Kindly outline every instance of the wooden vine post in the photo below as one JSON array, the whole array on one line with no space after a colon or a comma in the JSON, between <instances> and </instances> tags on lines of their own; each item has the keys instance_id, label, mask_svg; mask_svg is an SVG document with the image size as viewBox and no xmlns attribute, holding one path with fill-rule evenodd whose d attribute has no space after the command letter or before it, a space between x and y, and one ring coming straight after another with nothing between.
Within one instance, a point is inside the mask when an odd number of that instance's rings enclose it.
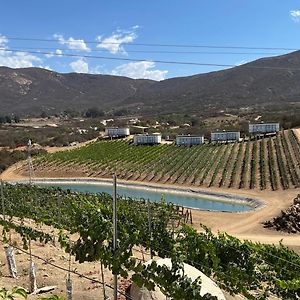
<instances>
[{"instance_id":1,"label":"wooden vine post","mask_svg":"<svg viewBox=\"0 0 300 300\"><path fill-rule=\"evenodd\" d=\"M10 275L14 278L17 278L17 270L15 258L14 253L14 248L11 246L9 246L5 248L5 252L8 265Z\"/></svg>"},{"instance_id":2,"label":"wooden vine post","mask_svg":"<svg viewBox=\"0 0 300 300\"><path fill-rule=\"evenodd\" d=\"M29 140L27 145L28 155L28 166L29 180L29 184L32 184L34 172L33 170L33 166L32 162L31 153L32 143L30 139Z\"/></svg>"},{"instance_id":3,"label":"wooden vine post","mask_svg":"<svg viewBox=\"0 0 300 300\"><path fill-rule=\"evenodd\" d=\"M31 240L29 237L29 253L30 257L29 274L29 292L31 293L35 293L37 290L36 270L36 266L34 262L33 263L32 254L31 244Z\"/></svg>"},{"instance_id":4,"label":"wooden vine post","mask_svg":"<svg viewBox=\"0 0 300 300\"><path fill-rule=\"evenodd\" d=\"M9 272L11 277L16 278L17 278L17 268L14 253L14 248L10 245L5 248L5 252L8 265ZM5 207L4 187L4 184L2 178L1 180L1 203L2 213L2 217L4 221L6 220Z\"/></svg>"},{"instance_id":5,"label":"wooden vine post","mask_svg":"<svg viewBox=\"0 0 300 300\"><path fill-rule=\"evenodd\" d=\"M150 240L150 254L152 260L153 258L153 254L151 245L152 241L152 223L151 218L152 220L151 211L150 202L149 198L147 202L148 214L148 226L150 237L149 236Z\"/></svg>"},{"instance_id":6,"label":"wooden vine post","mask_svg":"<svg viewBox=\"0 0 300 300\"><path fill-rule=\"evenodd\" d=\"M103 265L102 260L100 264L101 276L102 285L103 293L103 298L104 300L108 300L110 299L108 295L106 293L106 287L104 275Z\"/></svg>"},{"instance_id":7,"label":"wooden vine post","mask_svg":"<svg viewBox=\"0 0 300 300\"><path fill-rule=\"evenodd\" d=\"M5 221L5 206L4 191L4 184L2 178L1 180L1 200L2 212L2 216Z\"/></svg>"},{"instance_id":8,"label":"wooden vine post","mask_svg":"<svg viewBox=\"0 0 300 300\"><path fill-rule=\"evenodd\" d=\"M68 269L68 275L66 281L66 300L72 300L72 293L73 287L72 287L71 270L71 240L70 243L70 250L69 254Z\"/></svg>"}]
</instances>

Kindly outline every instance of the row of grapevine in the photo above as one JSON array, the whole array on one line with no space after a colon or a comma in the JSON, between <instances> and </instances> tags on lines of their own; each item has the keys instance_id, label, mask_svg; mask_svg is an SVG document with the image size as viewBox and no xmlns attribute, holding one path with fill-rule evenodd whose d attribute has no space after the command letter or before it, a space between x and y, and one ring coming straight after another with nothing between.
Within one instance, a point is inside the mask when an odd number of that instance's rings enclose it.
<instances>
[{"instance_id":1,"label":"row of grapevine","mask_svg":"<svg viewBox=\"0 0 300 300\"><path fill-rule=\"evenodd\" d=\"M290 188L289 187L289 183L288 174L285 163L284 162L284 156L282 152L282 150L280 146L280 141L278 138L274 140L276 152L277 160L277 161L280 177L281 184L283 188L284 189Z\"/></svg>"},{"instance_id":2,"label":"row of grapevine","mask_svg":"<svg viewBox=\"0 0 300 300\"><path fill-rule=\"evenodd\" d=\"M234 184L236 180L237 174L238 176L238 171L241 160L242 159L243 147L244 146L243 143L240 143L236 159L234 163L234 165L231 173L230 182L228 188L233 187Z\"/></svg>"},{"instance_id":3,"label":"row of grapevine","mask_svg":"<svg viewBox=\"0 0 300 300\"><path fill-rule=\"evenodd\" d=\"M245 188L246 177L248 172L249 159L250 155L250 147L251 143L249 142L247 142L246 145L245 154L243 160L241 169L241 173L239 186L240 190L241 188Z\"/></svg>"},{"instance_id":4,"label":"row of grapevine","mask_svg":"<svg viewBox=\"0 0 300 300\"><path fill-rule=\"evenodd\" d=\"M292 147L298 163L298 167L300 167L300 142L295 135L296 134L292 131L289 131L288 134L289 139L291 142Z\"/></svg>"},{"instance_id":5,"label":"row of grapevine","mask_svg":"<svg viewBox=\"0 0 300 300\"><path fill-rule=\"evenodd\" d=\"M273 137L226 144L207 144L189 147L173 145L135 146L124 140L102 141L87 145L79 149L42 156L35 159L34 164L37 174L61 172L71 172L75 170L91 177L109 177L115 172L121 179L174 184L182 184L198 186L241 188L255 188L275 190L281 188L286 189L292 186L296 187L300 186L300 143L292 130L281 132Z\"/></svg>"},{"instance_id":6,"label":"row of grapevine","mask_svg":"<svg viewBox=\"0 0 300 300\"><path fill-rule=\"evenodd\" d=\"M113 251L112 240L112 198L106 194L85 194L57 189L48 189L26 185L4 185L3 196L2 215L5 211L6 219L0 218L0 225L4 227L4 235L13 230L20 234L26 248L30 240L38 240L45 243L53 239L53 235L44 233L42 225L47 225L54 229L59 237L60 246L75 257L78 262L93 261L100 261L114 273L126 278L131 271L136 274L131 278L138 284L153 288L153 284L157 284L167 295L175 300L180 299L184 300L191 299L199 300L215 298L209 296L202 298L199 293L201 286L201 282L191 282L182 277L179 271L183 261L194 266L212 278L224 289L233 294L241 293L246 299L255 299L266 300L270 292L283 299L290 300L300 299L300 257L294 252L283 246L256 244L249 241L241 241L226 234L215 235L208 229L204 227L202 232L198 232L189 226L185 225L177 229L169 230L168 225L171 216L177 216L173 206L165 203L147 203L130 199L118 199L119 238L117 251ZM171 257L174 267L170 270L159 268L154 262L146 268L133 256L133 248L141 245L159 257ZM153 217L151 231L148 225L149 219L147 205L150 205ZM174 281L176 285L170 284L170 277ZM74 240L69 242L70 237Z\"/></svg>"},{"instance_id":7,"label":"row of grapevine","mask_svg":"<svg viewBox=\"0 0 300 300\"><path fill-rule=\"evenodd\" d=\"M223 186L227 177L228 177L229 171L231 169L233 161L234 156L236 152L237 146L238 148L238 143L235 143L231 151L230 152L229 156L225 165L222 173L220 177L219 183L219 187Z\"/></svg>"},{"instance_id":8,"label":"row of grapevine","mask_svg":"<svg viewBox=\"0 0 300 300\"><path fill-rule=\"evenodd\" d=\"M223 167L226 161L228 161L228 157L229 157L232 151L233 146L231 145L229 145L229 146L225 148L225 153L219 156L219 162L217 163L212 175L208 186L210 187L213 186L217 176L220 172L220 170L224 169L224 167Z\"/></svg>"},{"instance_id":9,"label":"row of grapevine","mask_svg":"<svg viewBox=\"0 0 300 300\"><path fill-rule=\"evenodd\" d=\"M259 153L260 161L259 159L260 171L260 188L262 189L266 189L267 173L266 175L267 170L266 167L267 167L266 163L265 154L265 141L263 138L260 143Z\"/></svg>"},{"instance_id":10,"label":"row of grapevine","mask_svg":"<svg viewBox=\"0 0 300 300\"><path fill-rule=\"evenodd\" d=\"M257 172L256 174L257 164L257 157L258 141L256 140L253 144L252 152L251 165L250 185L250 189L253 189L256 185L256 178Z\"/></svg>"},{"instance_id":11,"label":"row of grapevine","mask_svg":"<svg viewBox=\"0 0 300 300\"><path fill-rule=\"evenodd\" d=\"M281 132L280 135L280 140L283 151L286 164L290 178L291 181L294 186L297 187L299 186L299 178L294 165L293 160L284 132Z\"/></svg>"},{"instance_id":12,"label":"row of grapevine","mask_svg":"<svg viewBox=\"0 0 300 300\"><path fill-rule=\"evenodd\" d=\"M274 157L274 153L273 149L274 149L271 138L269 138L267 142L268 154L268 161L269 171L270 177L271 187L273 191L278 189L278 182L276 164L276 158Z\"/></svg>"}]
</instances>

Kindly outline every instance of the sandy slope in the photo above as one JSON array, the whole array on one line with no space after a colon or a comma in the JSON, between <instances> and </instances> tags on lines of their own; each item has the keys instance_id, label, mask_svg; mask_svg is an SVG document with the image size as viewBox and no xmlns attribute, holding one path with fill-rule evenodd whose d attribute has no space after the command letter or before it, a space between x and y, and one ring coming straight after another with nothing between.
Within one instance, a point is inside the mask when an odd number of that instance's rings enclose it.
<instances>
[{"instance_id":1,"label":"sandy slope","mask_svg":"<svg viewBox=\"0 0 300 300\"><path fill-rule=\"evenodd\" d=\"M294 132L299 140L300 140L300 128L296 128L298 129L293 129Z\"/></svg>"}]
</instances>

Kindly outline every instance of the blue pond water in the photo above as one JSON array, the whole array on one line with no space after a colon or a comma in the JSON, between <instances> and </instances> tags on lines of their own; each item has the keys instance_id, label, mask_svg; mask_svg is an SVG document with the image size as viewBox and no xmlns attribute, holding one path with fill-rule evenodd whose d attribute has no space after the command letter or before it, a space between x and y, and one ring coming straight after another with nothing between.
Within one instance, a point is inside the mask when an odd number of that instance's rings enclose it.
<instances>
[{"instance_id":1,"label":"blue pond water","mask_svg":"<svg viewBox=\"0 0 300 300\"><path fill-rule=\"evenodd\" d=\"M170 202L187 207L199 209L203 210L224 211L236 212L241 211L249 211L254 208L250 206L242 203L234 203L223 201L219 199L213 199L206 197L202 195L190 193L188 194L174 193L170 192L162 191L158 189L146 189L142 187L139 188L127 186L118 186L117 193L122 196L136 198L141 198L148 199L151 201L159 201L163 198L168 202ZM38 185L41 186L52 186L59 187L63 189L68 189L81 192L96 193L106 192L112 195L112 184L94 184L54 182L48 183L43 183L39 182Z\"/></svg>"}]
</instances>

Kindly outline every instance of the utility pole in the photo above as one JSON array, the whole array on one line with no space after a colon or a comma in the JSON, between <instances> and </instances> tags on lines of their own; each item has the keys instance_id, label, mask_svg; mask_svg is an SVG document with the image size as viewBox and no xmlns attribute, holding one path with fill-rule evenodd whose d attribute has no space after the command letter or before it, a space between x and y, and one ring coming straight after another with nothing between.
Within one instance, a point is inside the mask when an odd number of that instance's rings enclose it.
<instances>
[{"instance_id":1,"label":"utility pole","mask_svg":"<svg viewBox=\"0 0 300 300\"><path fill-rule=\"evenodd\" d=\"M30 139L29 140L27 145L28 157L28 162L29 178L29 183L32 184L32 179L34 174L33 173L33 166L32 162L31 153L32 143Z\"/></svg>"},{"instance_id":2,"label":"utility pole","mask_svg":"<svg viewBox=\"0 0 300 300\"><path fill-rule=\"evenodd\" d=\"M117 186L117 178L115 173L113 176L113 250L115 255L117 248L117 190L116 192ZM117 300L117 283L118 285L117 278L117 274L114 274L114 300Z\"/></svg>"},{"instance_id":3,"label":"utility pole","mask_svg":"<svg viewBox=\"0 0 300 300\"><path fill-rule=\"evenodd\" d=\"M1 180L1 195L2 211L2 216L5 222L5 207L4 192L4 184L2 178Z\"/></svg>"}]
</instances>

